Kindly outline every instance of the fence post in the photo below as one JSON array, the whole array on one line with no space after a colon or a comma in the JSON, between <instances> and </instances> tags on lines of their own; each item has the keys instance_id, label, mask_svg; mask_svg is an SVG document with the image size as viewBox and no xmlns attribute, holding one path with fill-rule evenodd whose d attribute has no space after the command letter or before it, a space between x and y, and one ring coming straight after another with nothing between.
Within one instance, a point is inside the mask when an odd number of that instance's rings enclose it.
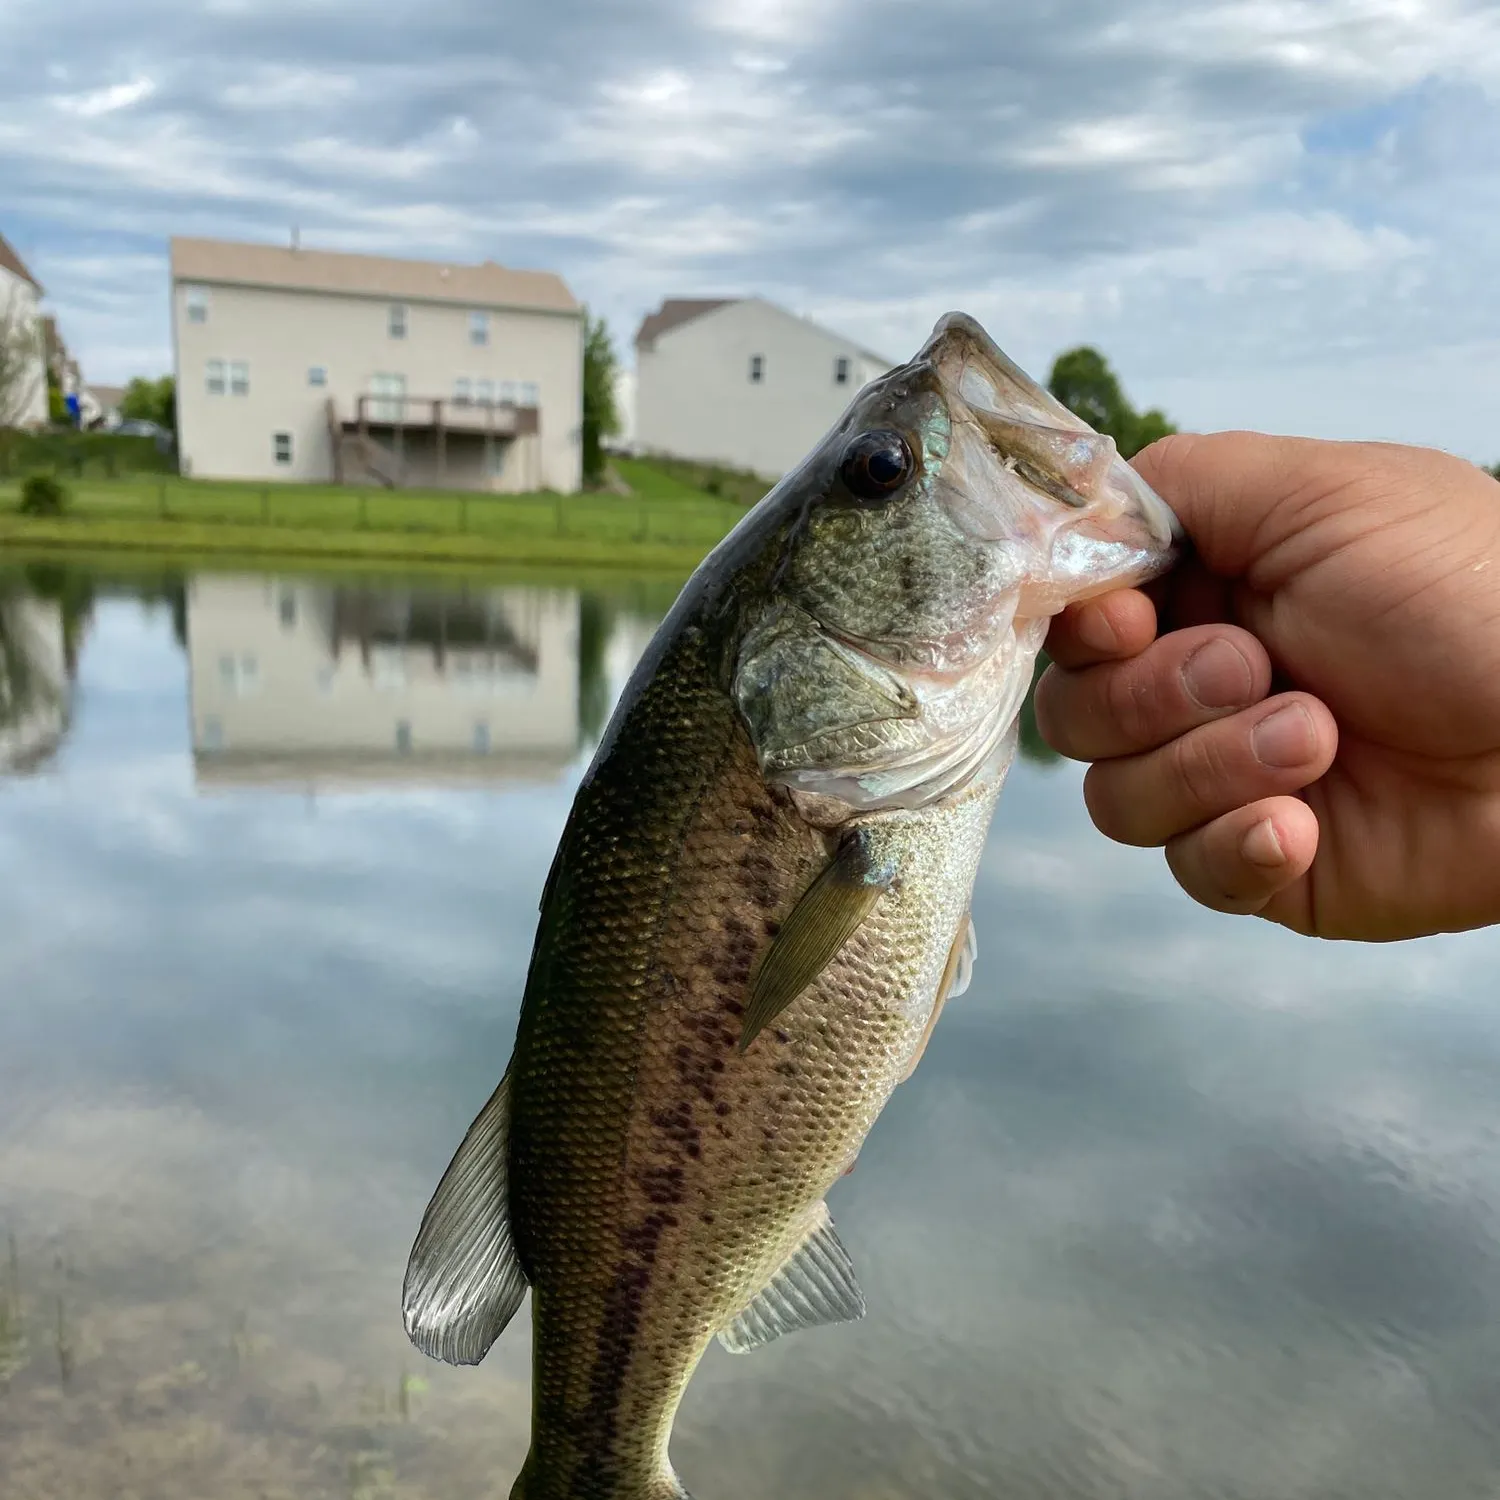
<instances>
[{"instance_id":1,"label":"fence post","mask_svg":"<svg viewBox=\"0 0 1500 1500\"><path fill-rule=\"evenodd\" d=\"M566 529L562 493L558 491L555 501L555 513L556 533L559 537L565 535Z\"/></svg>"}]
</instances>

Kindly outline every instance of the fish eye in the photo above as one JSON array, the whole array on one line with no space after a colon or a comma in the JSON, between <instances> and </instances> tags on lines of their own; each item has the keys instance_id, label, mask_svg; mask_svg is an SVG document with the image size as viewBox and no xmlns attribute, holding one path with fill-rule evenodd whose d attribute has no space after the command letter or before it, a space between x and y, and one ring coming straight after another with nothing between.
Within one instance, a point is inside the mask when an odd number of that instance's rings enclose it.
<instances>
[{"instance_id":1,"label":"fish eye","mask_svg":"<svg viewBox=\"0 0 1500 1500\"><path fill-rule=\"evenodd\" d=\"M876 501L888 498L911 477L914 461L909 445L899 433L889 430L876 430L860 434L847 447L840 468L840 477L850 493L859 500Z\"/></svg>"}]
</instances>

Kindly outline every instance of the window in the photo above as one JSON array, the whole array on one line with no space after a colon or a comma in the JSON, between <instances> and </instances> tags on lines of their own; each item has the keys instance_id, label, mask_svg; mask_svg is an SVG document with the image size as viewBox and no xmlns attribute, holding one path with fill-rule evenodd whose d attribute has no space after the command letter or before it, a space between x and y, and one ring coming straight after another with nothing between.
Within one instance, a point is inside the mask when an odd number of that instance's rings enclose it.
<instances>
[{"instance_id":1,"label":"window","mask_svg":"<svg viewBox=\"0 0 1500 1500\"><path fill-rule=\"evenodd\" d=\"M286 466L292 464L293 452L293 445L292 434L285 432L278 432L273 435L274 462L278 465Z\"/></svg>"},{"instance_id":2,"label":"window","mask_svg":"<svg viewBox=\"0 0 1500 1500\"><path fill-rule=\"evenodd\" d=\"M469 406L472 402L473 397L472 388L472 382L467 377L462 377L455 380L454 393L455 404L462 406Z\"/></svg>"},{"instance_id":3,"label":"window","mask_svg":"<svg viewBox=\"0 0 1500 1500\"><path fill-rule=\"evenodd\" d=\"M234 361L229 363L229 390L231 395L238 396L244 396L249 394L250 385L249 366L247 362L241 361Z\"/></svg>"},{"instance_id":4,"label":"window","mask_svg":"<svg viewBox=\"0 0 1500 1500\"><path fill-rule=\"evenodd\" d=\"M475 381L475 400L478 405L488 407L494 403L494 390L493 383L485 378Z\"/></svg>"},{"instance_id":5,"label":"window","mask_svg":"<svg viewBox=\"0 0 1500 1500\"><path fill-rule=\"evenodd\" d=\"M849 383L850 373L850 360L846 357L838 357L835 361L834 375L835 383L839 385L845 385Z\"/></svg>"},{"instance_id":6,"label":"window","mask_svg":"<svg viewBox=\"0 0 1500 1500\"><path fill-rule=\"evenodd\" d=\"M206 750L217 750L223 747L223 731L221 719L216 716L208 716L203 720L202 729L202 748Z\"/></svg>"},{"instance_id":7,"label":"window","mask_svg":"<svg viewBox=\"0 0 1500 1500\"><path fill-rule=\"evenodd\" d=\"M311 366L308 371L308 385L312 387L325 387L327 383L327 372L326 367L318 366Z\"/></svg>"},{"instance_id":8,"label":"window","mask_svg":"<svg viewBox=\"0 0 1500 1500\"><path fill-rule=\"evenodd\" d=\"M396 723L395 732L396 750L401 754L406 754L410 752L412 744L412 734L410 721L401 720Z\"/></svg>"},{"instance_id":9,"label":"window","mask_svg":"<svg viewBox=\"0 0 1500 1500\"><path fill-rule=\"evenodd\" d=\"M479 346L486 346L489 342L489 314L481 311L474 311L469 314L469 340L472 345Z\"/></svg>"},{"instance_id":10,"label":"window","mask_svg":"<svg viewBox=\"0 0 1500 1500\"><path fill-rule=\"evenodd\" d=\"M259 682L257 657L247 652L237 659L232 653L224 653L219 659L219 672L221 684L225 691L234 695L242 695L255 691Z\"/></svg>"},{"instance_id":11,"label":"window","mask_svg":"<svg viewBox=\"0 0 1500 1500\"><path fill-rule=\"evenodd\" d=\"M483 755L489 752L491 743L490 736L490 727L487 721L481 720L474 723L473 746L476 753Z\"/></svg>"},{"instance_id":12,"label":"window","mask_svg":"<svg viewBox=\"0 0 1500 1500\"><path fill-rule=\"evenodd\" d=\"M204 287L191 286L185 289L184 299L188 323L202 324L207 322L209 300L207 291Z\"/></svg>"},{"instance_id":13,"label":"window","mask_svg":"<svg viewBox=\"0 0 1500 1500\"><path fill-rule=\"evenodd\" d=\"M752 383L761 383L763 379L764 367L764 359L762 355L757 354L750 357L750 363L749 378Z\"/></svg>"},{"instance_id":14,"label":"window","mask_svg":"<svg viewBox=\"0 0 1500 1500\"><path fill-rule=\"evenodd\" d=\"M405 339L407 335L407 306L400 304L392 304L388 310L388 334L393 339Z\"/></svg>"},{"instance_id":15,"label":"window","mask_svg":"<svg viewBox=\"0 0 1500 1500\"><path fill-rule=\"evenodd\" d=\"M520 382L518 389L518 405L529 408L535 408L539 406L539 386L533 382Z\"/></svg>"},{"instance_id":16,"label":"window","mask_svg":"<svg viewBox=\"0 0 1500 1500\"><path fill-rule=\"evenodd\" d=\"M206 390L209 395L224 395L226 391L226 370L225 361L212 359L206 362Z\"/></svg>"},{"instance_id":17,"label":"window","mask_svg":"<svg viewBox=\"0 0 1500 1500\"><path fill-rule=\"evenodd\" d=\"M279 599L279 618L283 629L289 630L295 628L297 617L297 595L292 592L283 592Z\"/></svg>"}]
</instances>

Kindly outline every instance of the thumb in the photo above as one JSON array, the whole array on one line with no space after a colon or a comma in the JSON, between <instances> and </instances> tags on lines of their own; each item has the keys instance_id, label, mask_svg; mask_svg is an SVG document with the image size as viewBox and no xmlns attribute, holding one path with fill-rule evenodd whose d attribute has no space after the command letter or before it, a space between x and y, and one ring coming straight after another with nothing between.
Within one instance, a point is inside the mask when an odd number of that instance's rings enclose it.
<instances>
[{"instance_id":1,"label":"thumb","mask_svg":"<svg viewBox=\"0 0 1500 1500\"><path fill-rule=\"evenodd\" d=\"M1173 434L1152 443L1129 462L1177 514L1196 551L1211 572L1228 578L1243 575L1258 558L1299 529L1307 505L1348 475L1350 444L1236 431L1209 434Z\"/></svg>"}]
</instances>

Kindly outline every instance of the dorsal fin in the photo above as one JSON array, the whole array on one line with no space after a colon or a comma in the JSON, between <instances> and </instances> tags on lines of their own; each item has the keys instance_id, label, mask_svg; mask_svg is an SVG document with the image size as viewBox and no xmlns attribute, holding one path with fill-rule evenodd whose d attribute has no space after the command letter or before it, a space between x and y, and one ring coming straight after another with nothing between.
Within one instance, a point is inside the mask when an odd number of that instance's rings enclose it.
<instances>
[{"instance_id":1,"label":"dorsal fin","mask_svg":"<svg viewBox=\"0 0 1500 1500\"><path fill-rule=\"evenodd\" d=\"M862 1319L866 1304L849 1256L834 1229L826 1204L819 1203L806 1235L756 1296L717 1334L721 1345L734 1354L749 1351L797 1329Z\"/></svg>"},{"instance_id":2,"label":"dorsal fin","mask_svg":"<svg viewBox=\"0 0 1500 1500\"><path fill-rule=\"evenodd\" d=\"M510 1232L508 1190L509 1085L507 1072L464 1138L428 1206L411 1253L403 1291L403 1313L407 1335L423 1353L452 1364L478 1364L520 1306L528 1287Z\"/></svg>"}]
</instances>

